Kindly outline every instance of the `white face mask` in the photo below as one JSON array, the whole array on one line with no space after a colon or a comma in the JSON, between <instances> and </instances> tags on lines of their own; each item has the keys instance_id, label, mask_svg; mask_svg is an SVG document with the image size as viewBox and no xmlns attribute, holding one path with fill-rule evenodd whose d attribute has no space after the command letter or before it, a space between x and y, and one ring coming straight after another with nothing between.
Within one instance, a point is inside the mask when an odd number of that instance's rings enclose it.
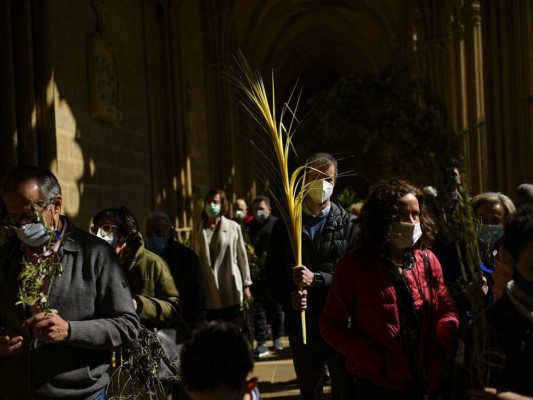
<instances>
[{"instance_id":1,"label":"white face mask","mask_svg":"<svg viewBox=\"0 0 533 400\"><path fill-rule=\"evenodd\" d=\"M236 219L241 220L245 219L244 218L244 211L242 210L236 210L235 215Z\"/></svg>"},{"instance_id":2,"label":"white face mask","mask_svg":"<svg viewBox=\"0 0 533 400\"><path fill-rule=\"evenodd\" d=\"M263 222L267 220L270 214L267 210L260 209L256 211L254 215L255 219L261 222Z\"/></svg>"},{"instance_id":3,"label":"white face mask","mask_svg":"<svg viewBox=\"0 0 533 400\"><path fill-rule=\"evenodd\" d=\"M399 249L407 248L413 246L420 238L422 234L420 223L413 224L404 222L397 221L393 221L390 225L391 231L391 235L390 241L393 246Z\"/></svg>"},{"instance_id":4,"label":"white face mask","mask_svg":"<svg viewBox=\"0 0 533 400\"><path fill-rule=\"evenodd\" d=\"M101 229L99 228L97 232L96 236L102 239L112 246L114 250L118 245L118 238L119 237L115 236L114 232L111 232L107 234Z\"/></svg>"},{"instance_id":5,"label":"white face mask","mask_svg":"<svg viewBox=\"0 0 533 400\"><path fill-rule=\"evenodd\" d=\"M333 192L334 185L324 179L317 179L310 184L308 188L308 192L307 193L313 202L317 204L322 204L328 200L329 200Z\"/></svg>"}]
</instances>

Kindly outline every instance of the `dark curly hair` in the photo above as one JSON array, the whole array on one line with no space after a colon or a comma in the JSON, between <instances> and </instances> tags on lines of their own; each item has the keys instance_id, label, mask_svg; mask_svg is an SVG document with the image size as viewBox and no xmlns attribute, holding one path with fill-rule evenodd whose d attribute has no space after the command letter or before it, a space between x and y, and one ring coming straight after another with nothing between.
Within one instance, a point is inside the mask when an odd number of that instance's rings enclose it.
<instances>
[{"instance_id":1,"label":"dark curly hair","mask_svg":"<svg viewBox=\"0 0 533 400\"><path fill-rule=\"evenodd\" d=\"M504 228L504 232L503 247L511 254L514 263L516 263L523 249L528 242L533 241L533 204L526 204L518 209L518 211L513 216L509 216Z\"/></svg>"},{"instance_id":2,"label":"dark curly hair","mask_svg":"<svg viewBox=\"0 0 533 400\"><path fill-rule=\"evenodd\" d=\"M389 247L390 238L389 231L390 223L398 216L399 210L397 204L400 198L408 194L413 194L419 202L420 212L419 218L422 231L422 236L415 246L422 248L432 247L436 231L435 224L427 210L424 201L424 195L422 191L404 180L394 179L387 182L382 181L372 187L364 203L359 216L359 225L360 229L359 234L358 247L362 249L374 251L381 256L388 257L390 252Z\"/></svg>"}]
</instances>

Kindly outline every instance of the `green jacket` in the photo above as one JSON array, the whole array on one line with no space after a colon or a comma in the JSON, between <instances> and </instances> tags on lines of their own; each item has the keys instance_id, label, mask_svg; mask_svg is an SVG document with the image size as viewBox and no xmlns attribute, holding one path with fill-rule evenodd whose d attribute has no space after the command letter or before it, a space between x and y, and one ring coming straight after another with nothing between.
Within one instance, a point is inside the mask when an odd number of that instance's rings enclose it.
<instances>
[{"instance_id":1,"label":"green jacket","mask_svg":"<svg viewBox=\"0 0 533 400\"><path fill-rule=\"evenodd\" d=\"M179 295L170 271L165 261L159 256L145 248L142 236L139 232L129 238L125 247L119 256L120 262L125 271L132 294L137 303L137 312L143 324L147 325L158 325L170 323L173 319L172 308L179 312L180 308Z\"/></svg>"}]
</instances>

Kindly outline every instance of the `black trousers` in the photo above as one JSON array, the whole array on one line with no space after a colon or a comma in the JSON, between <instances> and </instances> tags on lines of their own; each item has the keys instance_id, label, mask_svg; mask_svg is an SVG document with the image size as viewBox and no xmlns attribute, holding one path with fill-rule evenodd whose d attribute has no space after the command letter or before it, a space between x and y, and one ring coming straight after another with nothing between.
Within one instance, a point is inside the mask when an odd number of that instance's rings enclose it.
<instances>
[{"instance_id":1,"label":"black trousers","mask_svg":"<svg viewBox=\"0 0 533 400\"><path fill-rule=\"evenodd\" d=\"M260 344L265 342L267 338L267 322L271 325L273 340L284 336L284 313L282 307L267 296L264 288L261 282L255 282L251 287L254 300L254 312L253 316L254 338Z\"/></svg>"},{"instance_id":2,"label":"black trousers","mask_svg":"<svg viewBox=\"0 0 533 400\"><path fill-rule=\"evenodd\" d=\"M289 341L293 357L294 366L301 395L301 399L306 400L323 400L324 366L327 365L331 377L332 395L332 400L350 400L355 399L355 384L353 378L346 368L346 362L345 357L326 344L321 338L312 340L306 345L303 344L301 338L296 338L289 335Z\"/></svg>"}]
</instances>

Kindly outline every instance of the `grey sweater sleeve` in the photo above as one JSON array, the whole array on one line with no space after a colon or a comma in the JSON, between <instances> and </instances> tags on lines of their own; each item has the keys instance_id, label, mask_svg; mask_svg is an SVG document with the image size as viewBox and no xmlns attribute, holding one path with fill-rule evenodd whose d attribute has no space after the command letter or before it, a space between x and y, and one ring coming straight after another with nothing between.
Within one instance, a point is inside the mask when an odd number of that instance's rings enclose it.
<instances>
[{"instance_id":1,"label":"grey sweater sleeve","mask_svg":"<svg viewBox=\"0 0 533 400\"><path fill-rule=\"evenodd\" d=\"M137 338L140 326L139 318L134 310L132 298L126 278L111 247L98 238L93 238L98 241L91 243L91 238L87 238L89 243L80 244L80 248L77 252L64 254L64 272L57 283L57 298L59 314L70 323L70 330L68 344L78 346L94 348L111 348L121 346L132 342Z\"/></svg>"}]
</instances>

